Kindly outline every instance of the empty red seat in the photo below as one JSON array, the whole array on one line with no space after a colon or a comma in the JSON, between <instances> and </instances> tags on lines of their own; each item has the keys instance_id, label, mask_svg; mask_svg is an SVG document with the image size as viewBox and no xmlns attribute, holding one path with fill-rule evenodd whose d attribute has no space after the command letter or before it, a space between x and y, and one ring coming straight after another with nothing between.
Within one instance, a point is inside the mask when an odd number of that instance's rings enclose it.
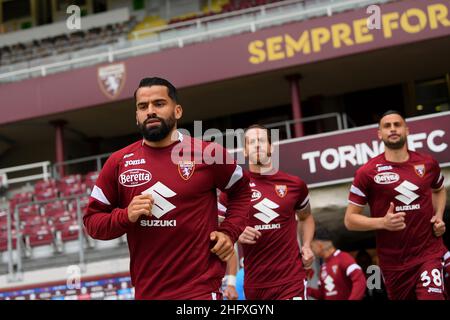
<instances>
[{"instance_id":1,"label":"empty red seat","mask_svg":"<svg viewBox=\"0 0 450 320\"><path fill-rule=\"evenodd\" d=\"M43 225L38 227L27 229L29 230L24 231L24 236L26 239L26 243L30 245L30 247L34 247L44 245L52 244L54 240L53 232L52 231L50 227Z\"/></svg>"},{"instance_id":2,"label":"empty red seat","mask_svg":"<svg viewBox=\"0 0 450 320\"><path fill-rule=\"evenodd\" d=\"M46 190L50 188L56 188L57 184L56 185L56 180L52 179L48 179L47 181L43 180L41 180L35 183L35 192L38 193L39 193Z\"/></svg>"},{"instance_id":3,"label":"empty red seat","mask_svg":"<svg viewBox=\"0 0 450 320\"><path fill-rule=\"evenodd\" d=\"M78 224L74 221L70 221L72 222L67 223L62 226L61 227L60 232L61 230L61 237L62 241L69 241L78 239L79 235L79 228Z\"/></svg>"},{"instance_id":4,"label":"empty red seat","mask_svg":"<svg viewBox=\"0 0 450 320\"><path fill-rule=\"evenodd\" d=\"M28 217L40 216L40 206L36 204L33 205L21 206L18 208L20 222L21 221L28 219ZM15 212L14 214L13 212L13 218L14 216Z\"/></svg>"},{"instance_id":5,"label":"empty red seat","mask_svg":"<svg viewBox=\"0 0 450 320\"><path fill-rule=\"evenodd\" d=\"M37 201L43 201L47 200L56 199L58 196L58 191L55 187L51 187L51 188L44 189L36 192L36 196L35 197Z\"/></svg>"},{"instance_id":6,"label":"empty red seat","mask_svg":"<svg viewBox=\"0 0 450 320\"><path fill-rule=\"evenodd\" d=\"M49 220L49 224L52 225L55 230L61 230L67 223L76 222L76 217L74 213L69 211L65 211L61 213L61 215L51 217Z\"/></svg>"},{"instance_id":7,"label":"empty red seat","mask_svg":"<svg viewBox=\"0 0 450 320\"><path fill-rule=\"evenodd\" d=\"M50 202L43 205L43 211L46 216L50 216L54 214L59 212L64 211L67 209L67 203L66 201L58 200L56 201Z\"/></svg>"},{"instance_id":8,"label":"empty red seat","mask_svg":"<svg viewBox=\"0 0 450 320\"><path fill-rule=\"evenodd\" d=\"M30 216L26 216L22 221L21 219L20 226L21 230L26 231L32 230L39 227L43 226L47 226L47 219L44 217L36 215L32 215Z\"/></svg>"},{"instance_id":9,"label":"empty red seat","mask_svg":"<svg viewBox=\"0 0 450 320\"><path fill-rule=\"evenodd\" d=\"M79 203L81 212L84 213L87 208L89 201L89 196L79 197ZM69 210L74 212L76 216L77 205L77 203L76 199L69 201L68 206Z\"/></svg>"},{"instance_id":10,"label":"empty red seat","mask_svg":"<svg viewBox=\"0 0 450 320\"><path fill-rule=\"evenodd\" d=\"M63 187L61 187L61 196L66 197L84 194L86 193L86 185L79 182L76 183L71 185L67 185Z\"/></svg>"},{"instance_id":11,"label":"empty red seat","mask_svg":"<svg viewBox=\"0 0 450 320\"><path fill-rule=\"evenodd\" d=\"M87 188L92 189L95 184L98 177L99 173L98 171L94 171L86 174L84 181Z\"/></svg>"},{"instance_id":12,"label":"empty red seat","mask_svg":"<svg viewBox=\"0 0 450 320\"><path fill-rule=\"evenodd\" d=\"M7 241L8 241L7 234L6 232L0 232L0 252L3 252L8 250ZM13 237L12 240L12 248L15 249L17 248L17 242L16 233L14 229L12 232Z\"/></svg>"}]
</instances>

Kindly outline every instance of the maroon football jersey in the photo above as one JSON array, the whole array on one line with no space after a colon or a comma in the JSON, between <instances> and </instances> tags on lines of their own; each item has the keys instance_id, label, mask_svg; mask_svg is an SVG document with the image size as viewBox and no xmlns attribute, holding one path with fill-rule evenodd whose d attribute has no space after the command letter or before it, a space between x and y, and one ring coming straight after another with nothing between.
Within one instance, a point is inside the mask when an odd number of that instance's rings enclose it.
<instances>
[{"instance_id":1,"label":"maroon football jersey","mask_svg":"<svg viewBox=\"0 0 450 320\"><path fill-rule=\"evenodd\" d=\"M249 178L221 146L207 143L179 134L179 141L169 146L161 148L153 148L139 141L113 154L106 162L93 189L84 222L89 234L95 238L106 240L115 238L127 233L128 244L130 253L130 271L137 299L190 299L218 289L225 272L225 264L214 254L210 252L213 244L210 240L210 233L215 230L227 233L234 242L244 229L247 221L251 192L248 186ZM135 224L128 220L127 208L133 197L143 193L151 193L154 200L151 217L141 216ZM229 215L218 227L216 188L227 191L230 196ZM215 145L212 155L221 159L221 164L198 160L199 150L211 149ZM195 161L182 161L177 164L172 161L172 152L181 146L185 149L182 153Z\"/></svg>"},{"instance_id":2,"label":"maroon football jersey","mask_svg":"<svg viewBox=\"0 0 450 320\"><path fill-rule=\"evenodd\" d=\"M444 287L446 294L446 299L449 300L450 300L450 251L447 251L444 256Z\"/></svg>"},{"instance_id":3,"label":"maroon football jersey","mask_svg":"<svg viewBox=\"0 0 450 320\"><path fill-rule=\"evenodd\" d=\"M319 276L319 286L316 290L308 288L308 294L313 297L320 300L362 300L365 294L366 284L366 279L360 266L356 263L354 258L348 253L337 250L322 264Z\"/></svg>"},{"instance_id":4,"label":"maroon football jersey","mask_svg":"<svg viewBox=\"0 0 450 320\"><path fill-rule=\"evenodd\" d=\"M442 238L434 236L430 221L434 213L432 202L432 190L442 188L444 179L440 171L439 164L430 156L408 150L409 154L409 161L401 163L390 162L386 160L384 153L379 155L357 170L349 195L349 202L359 206L369 205L372 217L384 217L389 208L390 202L394 202L394 212L405 212L406 229L399 231L376 230L377 250L380 261L380 267L391 270L399 270L423 263L428 259L436 257L442 257L444 250Z\"/></svg>"},{"instance_id":5,"label":"maroon football jersey","mask_svg":"<svg viewBox=\"0 0 450 320\"><path fill-rule=\"evenodd\" d=\"M306 207L309 202L309 195L307 186L300 178L279 171L273 175L265 175L249 172L252 195L248 225L260 231L262 235L253 245L242 245L244 253L244 266L245 270L244 287L249 288L265 288L280 285L305 279L305 272L303 268L299 246L297 239L297 223L295 211ZM227 194L221 193L220 203L228 209Z\"/></svg>"}]
</instances>

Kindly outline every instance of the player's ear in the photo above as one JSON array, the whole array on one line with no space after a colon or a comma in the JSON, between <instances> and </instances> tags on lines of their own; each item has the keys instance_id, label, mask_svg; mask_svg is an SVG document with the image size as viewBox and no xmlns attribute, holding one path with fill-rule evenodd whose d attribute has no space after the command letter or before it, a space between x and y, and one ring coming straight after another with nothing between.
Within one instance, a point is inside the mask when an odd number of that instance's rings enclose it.
<instances>
[{"instance_id":1,"label":"player's ear","mask_svg":"<svg viewBox=\"0 0 450 320\"><path fill-rule=\"evenodd\" d=\"M378 138L380 140L382 140L381 130L379 128L377 132Z\"/></svg>"},{"instance_id":2,"label":"player's ear","mask_svg":"<svg viewBox=\"0 0 450 320\"><path fill-rule=\"evenodd\" d=\"M409 128L410 127L406 126L406 135L409 135Z\"/></svg>"},{"instance_id":3,"label":"player's ear","mask_svg":"<svg viewBox=\"0 0 450 320\"><path fill-rule=\"evenodd\" d=\"M175 107L175 116L176 120L178 120L182 117L183 111L182 106L178 104Z\"/></svg>"}]
</instances>

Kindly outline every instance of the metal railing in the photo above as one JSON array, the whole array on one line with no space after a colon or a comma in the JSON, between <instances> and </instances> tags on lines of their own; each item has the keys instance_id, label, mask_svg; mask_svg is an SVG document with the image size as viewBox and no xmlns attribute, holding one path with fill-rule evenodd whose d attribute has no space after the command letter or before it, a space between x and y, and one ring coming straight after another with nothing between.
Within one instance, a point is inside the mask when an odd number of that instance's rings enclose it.
<instances>
[{"instance_id":1,"label":"metal railing","mask_svg":"<svg viewBox=\"0 0 450 320\"><path fill-rule=\"evenodd\" d=\"M250 14L255 15L259 14L262 16L266 15L268 11L277 9L279 10L287 6L295 5L296 4L301 5L314 1L308 0L288 0L269 4L234 11L200 18L187 21L183 21L166 25L148 28L136 31L130 33L133 39L137 40L143 35L163 32L165 31L183 28L187 28L193 26L199 29L204 25L207 27L207 24L216 21L222 21L226 19L237 17Z\"/></svg>"},{"instance_id":2,"label":"metal railing","mask_svg":"<svg viewBox=\"0 0 450 320\"><path fill-rule=\"evenodd\" d=\"M53 177L58 178L59 178L59 174L58 174L60 166L61 167L65 167L69 165L70 165L95 161L96 165L96 171L100 171L102 167L102 159L108 158L112 153L106 153L98 155L85 157L72 160L70 160L53 164L52 169Z\"/></svg>"},{"instance_id":3,"label":"metal railing","mask_svg":"<svg viewBox=\"0 0 450 320\"><path fill-rule=\"evenodd\" d=\"M308 9L299 8L298 10L289 10L285 13L277 14L272 17L267 16L267 9L259 18L256 14L248 21L237 23L224 27L213 28L212 23L201 25L194 30L190 30L190 34L186 35L180 35L174 27L157 33L157 38L154 42L135 45L130 41L126 41L127 47L120 49L114 49L110 45L107 51L87 56L67 60L4 73L0 75L0 80L21 76L25 78L32 76L44 76L51 72L59 72L68 70L76 67L75 64L88 63L95 64L102 63L107 61L111 63L116 60L123 59L130 56L141 55L150 52L159 51L166 48L175 47L182 47L187 44L231 35L232 34L246 32L255 32L256 30L282 23L303 20L313 16L331 16L334 12L338 12L348 8L359 7L370 4L388 2L393 0L349 0L341 2L332 2ZM162 34L175 31L174 37L162 41ZM146 32L150 32L156 29L147 29ZM243 16L246 14L241 14L238 16ZM227 16L227 13L221 16Z\"/></svg>"},{"instance_id":4,"label":"metal railing","mask_svg":"<svg viewBox=\"0 0 450 320\"><path fill-rule=\"evenodd\" d=\"M50 161L45 161L43 162L39 162L35 163L16 166L3 169L0 169L0 175L5 174L6 176L6 183L9 185L17 183L26 182L34 180L44 179L46 182L51 175L49 171L50 165ZM31 170L33 169L41 169L42 173L31 175L24 176L16 178L8 178L8 173L23 171Z\"/></svg>"},{"instance_id":5,"label":"metal railing","mask_svg":"<svg viewBox=\"0 0 450 320\"><path fill-rule=\"evenodd\" d=\"M348 123L346 114L341 114L337 112L332 113L328 113L315 116L305 117L298 119L288 120L272 123L265 125L268 129L280 128L284 128L286 133L286 139L291 139L293 135L292 134L292 126L298 123L302 123L326 119L331 119L335 118L336 122L336 126L337 130L348 129ZM234 130L222 132L222 136L227 137L232 136L236 136L235 129ZM242 137L237 137L237 140L240 145L238 143L237 149L242 148ZM216 135L212 134L210 135L204 135L202 138L205 140L212 140L210 139Z\"/></svg>"}]
</instances>

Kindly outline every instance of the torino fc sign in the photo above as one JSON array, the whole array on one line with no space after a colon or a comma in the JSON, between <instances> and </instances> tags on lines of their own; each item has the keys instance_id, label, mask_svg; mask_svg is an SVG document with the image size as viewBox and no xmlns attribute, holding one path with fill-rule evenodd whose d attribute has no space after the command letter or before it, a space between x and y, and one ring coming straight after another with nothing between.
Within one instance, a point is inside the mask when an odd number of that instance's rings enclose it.
<instances>
[{"instance_id":1,"label":"torino fc sign","mask_svg":"<svg viewBox=\"0 0 450 320\"><path fill-rule=\"evenodd\" d=\"M280 169L299 176L311 187L345 182L351 180L357 168L364 164L370 159L384 151L384 145L377 137L377 124L358 128L289 140L280 142L279 148L280 160ZM408 146L410 150L426 153L431 155L440 163L441 167L450 166L450 111L442 113L406 119L411 133L408 138Z\"/></svg>"}]
</instances>

